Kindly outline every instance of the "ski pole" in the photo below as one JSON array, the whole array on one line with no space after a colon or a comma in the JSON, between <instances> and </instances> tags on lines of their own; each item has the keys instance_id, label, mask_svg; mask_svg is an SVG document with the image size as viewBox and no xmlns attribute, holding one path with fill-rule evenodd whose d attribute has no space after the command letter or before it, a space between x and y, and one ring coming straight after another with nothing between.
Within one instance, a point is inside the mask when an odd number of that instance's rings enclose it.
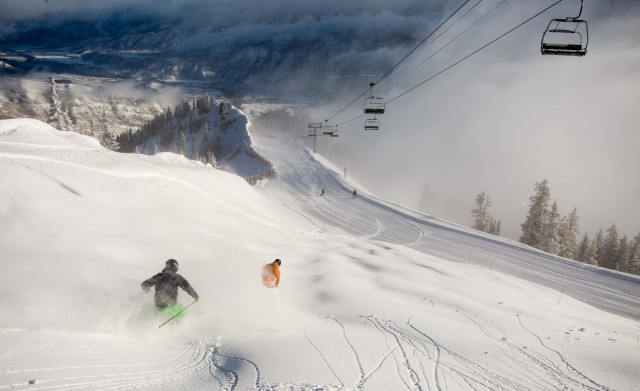
<instances>
[{"instance_id":1,"label":"ski pole","mask_svg":"<svg viewBox=\"0 0 640 391\"><path fill-rule=\"evenodd\" d=\"M188 308L192 305L196 303L196 301L193 302L181 310L181 311L177 313L161 325L158 327L160 328L167 324L168 323L173 319L182 313Z\"/></svg>"}]
</instances>

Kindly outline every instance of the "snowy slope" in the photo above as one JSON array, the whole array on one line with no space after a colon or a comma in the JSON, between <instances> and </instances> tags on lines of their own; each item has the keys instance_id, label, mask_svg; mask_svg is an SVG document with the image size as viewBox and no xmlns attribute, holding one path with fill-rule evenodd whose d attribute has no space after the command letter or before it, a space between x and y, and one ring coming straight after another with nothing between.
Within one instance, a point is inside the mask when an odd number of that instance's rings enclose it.
<instances>
[{"instance_id":1,"label":"snowy slope","mask_svg":"<svg viewBox=\"0 0 640 391\"><path fill-rule=\"evenodd\" d=\"M584 269L552 260L514 244L492 241L467 230L396 207L367 194L352 200L348 184L316 161L306 149L279 137L254 137L259 152L273 162L278 176L253 188L238 177L166 152L153 156L114 153L101 148L96 140L72 133L62 133L36 120L0 120L0 252L3 272L0 277L0 389L57 390L81 389L104 390L146 389L151 390L324 390L345 389L384 390L553 390L557 389L634 390L640 373L639 313L640 282L636 278ZM202 297L181 323L158 327L166 318L154 313L151 295L141 292L139 283L159 271L168 257L180 260L181 271ZM272 291L260 285L260 266L277 257L283 259L281 288ZM571 297L594 297L602 293L602 303L592 303L625 316L602 310ZM563 293L545 283L549 274L561 285L581 288ZM188 305L191 299L182 291L179 300ZM539 267L512 266L538 261ZM317 197L323 186L328 194Z\"/></svg>"}]
</instances>

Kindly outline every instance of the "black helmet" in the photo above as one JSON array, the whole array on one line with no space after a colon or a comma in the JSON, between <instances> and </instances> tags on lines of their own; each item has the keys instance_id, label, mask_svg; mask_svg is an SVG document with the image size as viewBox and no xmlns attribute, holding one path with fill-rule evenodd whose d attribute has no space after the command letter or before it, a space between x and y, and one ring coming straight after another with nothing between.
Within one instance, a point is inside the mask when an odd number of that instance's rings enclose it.
<instances>
[{"instance_id":1,"label":"black helmet","mask_svg":"<svg viewBox=\"0 0 640 391\"><path fill-rule=\"evenodd\" d=\"M174 259L170 259L166 261L165 265L168 266L175 266L177 268L179 266L178 262Z\"/></svg>"},{"instance_id":2,"label":"black helmet","mask_svg":"<svg viewBox=\"0 0 640 391\"><path fill-rule=\"evenodd\" d=\"M280 259L276 259L274 262L278 264L279 267L281 264L281 260Z\"/></svg>"}]
</instances>

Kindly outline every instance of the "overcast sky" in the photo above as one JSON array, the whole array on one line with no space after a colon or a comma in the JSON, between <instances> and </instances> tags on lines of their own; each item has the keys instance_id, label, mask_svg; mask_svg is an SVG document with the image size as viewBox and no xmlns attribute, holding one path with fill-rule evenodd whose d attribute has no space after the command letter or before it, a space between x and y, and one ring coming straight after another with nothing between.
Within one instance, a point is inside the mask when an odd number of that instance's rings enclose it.
<instances>
[{"instance_id":1,"label":"overcast sky","mask_svg":"<svg viewBox=\"0 0 640 391\"><path fill-rule=\"evenodd\" d=\"M504 235L518 239L535 183L546 178L564 216L577 206L583 229L591 234L616 222L621 233L636 236L640 229L640 99L640 1L586 0L582 17L589 22L589 48L585 58L539 55L540 38L550 18L575 16L579 8L579 0L564 0L561 4L481 52L390 104L381 121L384 130L373 134L362 131L363 117L340 126L341 138L321 141L320 152L332 157L372 191L412 207L435 209L425 211L469 226L471 210L475 196L483 190L493 199L493 215L502 221ZM225 28L238 29L233 39L242 39L242 31L252 38L267 31L320 21L325 28L341 23L351 27L381 29L400 25L397 18L406 18L407 33L421 38L464 1L391 1L211 0L170 1L132 0L90 1L79 0L1 0L0 5L1 34L13 30L13 23L39 17L53 24L73 18L107 17L111 12L119 12L126 17L145 16L162 19L179 17L184 21L207 24L213 30ZM420 48L375 92L389 99L397 96L530 17L554 1L507 0L485 19L428 61L422 62L480 17L499 4L501 0L485 0L440 38ZM341 92L330 105L309 113L319 120L330 116L361 93L362 89ZM349 120L361 113L361 102L335 117L337 122ZM387 47L379 53L393 64L405 51ZM427 189L450 205L438 207L423 201Z\"/></svg>"}]
</instances>

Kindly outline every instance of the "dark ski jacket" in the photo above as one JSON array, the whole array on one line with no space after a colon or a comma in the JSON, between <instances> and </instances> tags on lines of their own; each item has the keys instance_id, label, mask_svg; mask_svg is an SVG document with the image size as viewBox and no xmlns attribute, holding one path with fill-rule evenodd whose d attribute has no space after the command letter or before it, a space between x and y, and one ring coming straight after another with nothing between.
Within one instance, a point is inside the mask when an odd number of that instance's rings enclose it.
<instances>
[{"instance_id":1,"label":"dark ski jacket","mask_svg":"<svg viewBox=\"0 0 640 391\"><path fill-rule=\"evenodd\" d=\"M179 286L192 297L197 300L199 296L186 279L177 273L176 267L166 266L162 272L155 275L141 284L143 289L148 289L155 285L155 293L154 297L156 307L165 308L177 305L178 288Z\"/></svg>"}]
</instances>

